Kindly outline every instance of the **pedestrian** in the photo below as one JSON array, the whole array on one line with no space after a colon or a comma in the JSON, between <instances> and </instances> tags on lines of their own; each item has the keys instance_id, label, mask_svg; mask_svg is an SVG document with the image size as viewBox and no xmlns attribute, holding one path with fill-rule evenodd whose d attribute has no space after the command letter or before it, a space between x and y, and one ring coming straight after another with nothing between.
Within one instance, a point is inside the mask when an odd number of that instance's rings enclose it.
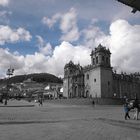
<instances>
[{"instance_id":1,"label":"pedestrian","mask_svg":"<svg viewBox=\"0 0 140 140\"><path fill-rule=\"evenodd\" d=\"M95 105L95 101L93 99L92 104Z\"/></svg>"},{"instance_id":2,"label":"pedestrian","mask_svg":"<svg viewBox=\"0 0 140 140\"><path fill-rule=\"evenodd\" d=\"M128 117L130 120L129 111L130 111L128 99L126 99L124 106L125 115L125 119L126 121Z\"/></svg>"},{"instance_id":3,"label":"pedestrian","mask_svg":"<svg viewBox=\"0 0 140 140\"><path fill-rule=\"evenodd\" d=\"M133 118L137 120L138 120L138 117L140 109L138 102L138 101L139 100L135 99L133 107L134 107L134 117Z\"/></svg>"},{"instance_id":4,"label":"pedestrian","mask_svg":"<svg viewBox=\"0 0 140 140\"><path fill-rule=\"evenodd\" d=\"M3 99L4 98L0 97L0 102L3 103Z\"/></svg>"},{"instance_id":5,"label":"pedestrian","mask_svg":"<svg viewBox=\"0 0 140 140\"><path fill-rule=\"evenodd\" d=\"M4 105L7 105L7 99L5 99Z\"/></svg>"},{"instance_id":6,"label":"pedestrian","mask_svg":"<svg viewBox=\"0 0 140 140\"><path fill-rule=\"evenodd\" d=\"M43 100L44 99L40 98L40 105L43 106Z\"/></svg>"},{"instance_id":7,"label":"pedestrian","mask_svg":"<svg viewBox=\"0 0 140 140\"><path fill-rule=\"evenodd\" d=\"M39 105L39 106L43 106L43 101L41 97L40 97L38 101Z\"/></svg>"}]
</instances>

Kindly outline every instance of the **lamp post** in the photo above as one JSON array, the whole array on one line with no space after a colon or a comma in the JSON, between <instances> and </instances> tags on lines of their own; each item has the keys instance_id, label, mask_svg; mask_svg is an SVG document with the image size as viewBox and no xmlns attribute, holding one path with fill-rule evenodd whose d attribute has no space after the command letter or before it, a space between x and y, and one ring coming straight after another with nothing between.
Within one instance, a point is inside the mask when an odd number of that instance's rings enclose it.
<instances>
[{"instance_id":1,"label":"lamp post","mask_svg":"<svg viewBox=\"0 0 140 140\"><path fill-rule=\"evenodd\" d=\"M113 97L116 98L117 94L115 93L114 92Z\"/></svg>"},{"instance_id":2,"label":"lamp post","mask_svg":"<svg viewBox=\"0 0 140 140\"><path fill-rule=\"evenodd\" d=\"M7 91L5 96L5 100L4 104L7 105L8 94L9 88L9 82L10 78L13 74L14 73L14 69L10 67L7 71L6 74L8 76L7 83Z\"/></svg>"}]
</instances>

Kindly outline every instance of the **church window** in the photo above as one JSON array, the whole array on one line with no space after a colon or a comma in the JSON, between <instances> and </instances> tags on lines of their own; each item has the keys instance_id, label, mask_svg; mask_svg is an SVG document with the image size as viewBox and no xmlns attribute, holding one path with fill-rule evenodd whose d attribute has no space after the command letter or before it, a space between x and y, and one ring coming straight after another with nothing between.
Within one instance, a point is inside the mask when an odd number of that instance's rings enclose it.
<instances>
[{"instance_id":1,"label":"church window","mask_svg":"<svg viewBox=\"0 0 140 140\"><path fill-rule=\"evenodd\" d=\"M106 63L108 64L108 56L106 59Z\"/></svg>"},{"instance_id":2,"label":"church window","mask_svg":"<svg viewBox=\"0 0 140 140\"><path fill-rule=\"evenodd\" d=\"M70 70L70 75L72 72L72 70Z\"/></svg>"},{"instance_id":3,"label":"church window","mask_svg":"<svg viewBox=\"0 0 140 140\"><path fill-rule=\"evenodd\" d=\"M121 73L121 79L125 78L124 77L123 73L122 75Z\"/></svg>"},{"instance_id":4,"label":"church window","mask_svg":"<svg viewBox=\"0 0 140 140\"><path fill-rule=\"evenodd\" d=\"M95 65L95 58L93 58L93 65Z\"/></svg>"},{"instance_id":5,"label":"church window","mask_svg":"<svg viewBox=\"0 0 140 140\"><path fill-rule=\"evenodd\" d=\"M108 81L108 87L110 85L110 81Z\"/></svg>"},{"instance_id":6,"label":"church window","mask_svg":"<svg viewBox=\"0 0 140 140\"><path fill-rule=\"evenodd\" d=\"M89 74L87 74L87 81L89 78Z\"/></svg>"},{"instance_id":7,"label":"church window","mask_svg":"<svg viewBox=\"0 0 140 140\"><path fill-rule=\"evenodd\" d=\"M103 57L105 56L102 56L102 60L103 62L105 58Z\"/></svg>"},{"instance_id":8,"label":"church window","mask_svg":"<svg viewBox=\"0 0 140 140\"><path fill-rule=\"evenodd\" d=\"M66 69L65 74L66 76L68 74Z\"/></svg>"},{"instance_id":9,"label":"church window","mask_svg":"<svg viewBox=\"0 0 140 140\"><path fill-rule=\"evenodd\" d=\"M96 58L96 64L98 64L98 55Z\"/></svg>"}]
</instances>

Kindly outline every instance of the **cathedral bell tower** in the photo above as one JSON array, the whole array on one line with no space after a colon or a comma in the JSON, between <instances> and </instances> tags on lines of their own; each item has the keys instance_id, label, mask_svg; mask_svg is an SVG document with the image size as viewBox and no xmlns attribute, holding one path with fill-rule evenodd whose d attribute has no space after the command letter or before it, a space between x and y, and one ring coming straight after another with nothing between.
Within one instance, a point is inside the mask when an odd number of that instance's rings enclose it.
<instances>
[{"instance_id":1,"label":"cathedral bell tower","mask_svg":"<svg viewBox=\"0 0 140 140\"><path fill-rule=\"evenodd\" d=\"M109 49L107 49L100 44L99 45L97 48L96 47L94 51L92 50L90 57L91 55L91 65L95 66L96 67L100 67L98 66L103 67L107 67L107 68L111 67L110 62L110 56L111 54Z\"/></svg>"},{"instance_id":2,"label":"cathedral bell tower","mask_svg":"<svg viewBox=\"0 0 140 140\"><path fill-rule=\"evenodd\" d=\"M91 87L92 91L91 92L93 93L93 97L108 98L113 97L112 88L112 68L110 62L110 57L111 55L110 50L100 44L99 44L97 48L94 48L96 49L92 51L90 57L91 55L91 61L92 71L91 73L92 77L91 75L92 80L91 85L92 83ZM97 95L94 95L95 94Z\"/></svg>"}]
</instances>

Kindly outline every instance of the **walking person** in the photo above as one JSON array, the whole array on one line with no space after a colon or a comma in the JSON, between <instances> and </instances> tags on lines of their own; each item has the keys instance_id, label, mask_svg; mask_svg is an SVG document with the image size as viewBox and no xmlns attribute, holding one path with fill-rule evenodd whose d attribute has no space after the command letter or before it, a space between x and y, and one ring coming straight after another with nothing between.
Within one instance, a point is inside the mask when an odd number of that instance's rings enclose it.
<instances>
[{"instance_id":1,"label":"walking person","mask_svg":"<svg viewBox=\"0 0 140 140\"><path fill-rule=\"evenodd\" d=\"M128 117L130 120L129 111L130 111L128 99L126 99L124 106L125 115L125 119L126 121Z\"/></svg>"},{"instance_id":2,"label":"walking person","mask_svg":"<svg viewBox=\"0 0 140 140\"><path fill-rule=\"evenodd\" d=\"M4 105L7 105L7 99L5 99Z\"/></svg>"},{"instance_id":3,"label":"walking person","mask_svg":"<svg viewBox=\"0 0 140 140\"><path fill-rule=\"evenodd\" d=\"M135 98L134 105L134 117L133 118L137 120L138 120L138 117L140 109L138 102L137 98L136 100Z\"/></svg>"},{"instance_id":4,"label":"walking person","mask_svg":"<svg viewBox=\"0 0 140 140\"><path fill-rule=\"evenodd\" d=\"M43 106L43 100L41 96L40 101L40 106Z\"/></svg>"},{"instance_id":5,"label":"walking person","mask_svg":"<svg viewBox=\"0 0 140 140\"><path fill-rule=\"evenodd\" d=\"M43 106L43 99L40 97L38 101L39 105L39 106Z\"/></svg>"}]
</instances>

